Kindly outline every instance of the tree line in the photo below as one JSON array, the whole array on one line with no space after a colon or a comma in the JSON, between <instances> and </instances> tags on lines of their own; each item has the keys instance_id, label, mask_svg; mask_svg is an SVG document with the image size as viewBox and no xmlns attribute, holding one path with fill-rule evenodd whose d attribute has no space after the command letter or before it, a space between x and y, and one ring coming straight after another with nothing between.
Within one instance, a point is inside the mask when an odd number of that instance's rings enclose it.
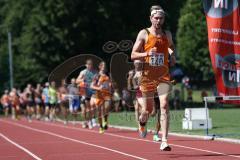
<instances>
[{"instance_id":1,"label":"tree line","mask_svg":"<svg viewBox=\"0 0 240 160\"><path fill-rule=\"evenodd\" d=\"M149 15L149 8L153 5L159 4L167 11L166 24L166 28L172 32L177 48L179 64L183 69L185 74L192 76L197 74L198 80L208 80L212 78L212 74L207 43L207 34L205 16L202 11L202 6L201 1L191 0L173 0L169 1L143 0L133 0L129 1L125 0L86 0L37 0L0 0L0 75L1 91L5 88L9 88L8 50L7 31L12 32L12 39L14 78L14 87L22 87L29 83L43 82L47 80L49 73L57 66L69 58L81 54L94 54L109 62L111 57L102 50L102 46L108 41L120 42L122 40L130 40L134 42L139 30L150 26ZM125 53L130 55L130 50Z\"/></svg>"}]
</instances>

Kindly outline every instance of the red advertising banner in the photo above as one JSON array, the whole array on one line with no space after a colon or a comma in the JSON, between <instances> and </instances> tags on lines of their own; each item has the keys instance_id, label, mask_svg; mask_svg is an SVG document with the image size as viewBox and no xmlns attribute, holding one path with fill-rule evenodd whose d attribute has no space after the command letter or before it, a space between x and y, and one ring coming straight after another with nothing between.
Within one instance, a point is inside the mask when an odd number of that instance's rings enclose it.
<instances>
[{"instance_id":1,"label":"red advertising banner","mask_svg":"<svg viewBox=\"0 0 240 160\"><path fill-rule=\"evenodd\" d=\"M219 96L240 96L240 9L240 5L238 0L202 0L203 2L204 10L206 15L208 30L208 38L209 48L212 65L214 71L218 93Z\"/></svg>"}]
</instances>

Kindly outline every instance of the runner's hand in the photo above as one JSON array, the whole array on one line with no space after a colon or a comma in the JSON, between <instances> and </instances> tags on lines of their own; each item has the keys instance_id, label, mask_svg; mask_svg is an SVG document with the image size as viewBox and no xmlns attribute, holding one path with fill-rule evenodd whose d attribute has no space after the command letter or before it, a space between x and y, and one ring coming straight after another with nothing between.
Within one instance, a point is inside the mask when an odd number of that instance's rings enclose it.
<instances>
[{"instance_id":1,"label":"runner's hand","mask_svg":"<svg viewBox=\"0 0 240 160\"><path fill-rule=\"evenodd\" d=\"M148 53L149 56L151 56L157 53L157 49L158 48L154 47L153 48L152 47Z\"/></svg>"},{"instance_id":2,"label":"runner's hand","mask_svg":"<svg viewBox=\"0 0 240 160\"><path fill-rule=\"evenodd\" d=\"M171 59L170 63L171 61L170 65L171 67L175 66L176 62L176 58L173 54L170 58L171 58Z\"/></svg>"}]
</instances>

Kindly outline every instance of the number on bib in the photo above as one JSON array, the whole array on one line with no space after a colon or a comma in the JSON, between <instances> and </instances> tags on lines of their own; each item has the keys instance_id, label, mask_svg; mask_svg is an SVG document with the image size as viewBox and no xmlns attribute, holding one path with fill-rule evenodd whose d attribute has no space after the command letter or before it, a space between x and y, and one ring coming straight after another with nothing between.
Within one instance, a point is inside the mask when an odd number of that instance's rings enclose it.
<instances>
[{"instance_id":1,"label":"number on bib","mask_svg":"<svg viewBox=\"0 0 240 160\"><path fill-rule=\"evenodd\" d=\"M164 54L155 54L157 55L153 55L149 58L149 62L150 66L160 66L164 65Z\"/></svg>"}]
</instances>

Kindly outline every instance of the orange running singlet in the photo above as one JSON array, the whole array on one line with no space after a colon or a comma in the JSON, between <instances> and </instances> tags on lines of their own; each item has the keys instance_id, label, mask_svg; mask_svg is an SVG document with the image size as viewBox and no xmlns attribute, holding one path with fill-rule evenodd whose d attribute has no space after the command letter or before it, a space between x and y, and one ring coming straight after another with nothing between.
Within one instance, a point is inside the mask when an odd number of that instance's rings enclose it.
<instances>
[{"instance_id":1,"label":"orange running singlet","mask_svg":"<svg viewBox=\"0 0 240 160\"><path fill-rule=\"evenodd\" d=\"M144 46L144 52L149 52L151 49L156 47L157 51L157 53L151 56L149 56L145 57L144 62L142 76L140 84L140 90L143 92L156 91L157 87L161 82L166 82L167 84L170 80L169 69L169 64L168 60L169 52L168 54L169 43L166 34L163 35L159 37L157 37L152 34L147 30L148 34L148 39Z\"/></svg>"},{"instance_id":2,"label":"orange running singlet","mask_svg":"<svg viewBox=\"0 0 240 160\"><path fill-rule=\"evenodd\" d=\"M86 94L86 87L87 87L85 82L80 82L78 86L79 86L79 92L80 96L85 96Z\"/></svg>"},{"instance_id":3,"label":"orange running singlet","mask_svg":"<svg viewBox=\"0 0 240 160\"><path fill-rule=\"evenodd\" d=\"M18 96L17 95L13 95L12 100L12 106L15 108L20 105L20 101Z\"/></svg>"},{"instance_id":4,"label":"orange running singlet","mask_svg":"<svg viewBox=\"0 0 240 160\"><path fill-rule=\"evenodd\" d=\"M110 80L108 76L106 75L100 75L98 81L98 86L102 86L102 89L96 92L96 104L97 106L102 105L105 100L109 100L111 99L110 84Z\"/></svg>"}]
</instances>

